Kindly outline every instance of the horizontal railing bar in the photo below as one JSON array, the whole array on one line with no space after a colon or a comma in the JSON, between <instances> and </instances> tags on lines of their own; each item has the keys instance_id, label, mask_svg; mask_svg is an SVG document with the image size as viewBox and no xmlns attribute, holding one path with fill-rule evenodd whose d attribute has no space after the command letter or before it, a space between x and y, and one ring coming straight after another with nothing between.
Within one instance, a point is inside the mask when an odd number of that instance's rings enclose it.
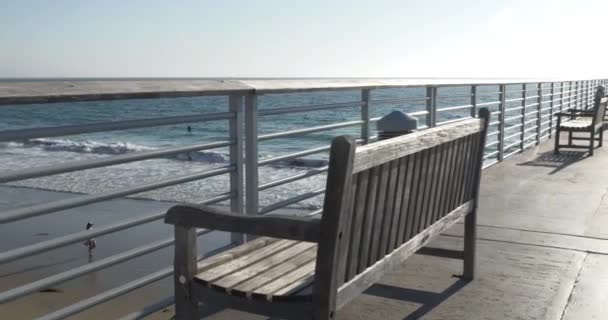
<instances>
[{"instance_id":1,"label":"horizontal railing bar","mask_svg":"<svg viewBox=\"0 0 608 320\"><path fill-rule=\"evenodd\" d=\"M282 138L294 136L304 134L330 130L352 126L359 125L363 124L365 122L360 120L350 121L333 124L314 127L281 132L261 135L258 136L258 141L264 141L278 138Z\"/></svg>"},{"instance_id":2,"label":"horizontal railing bar","mask_svg":"<svg viewBox=\"0 0 608 320\"><path fill-rule=\"evenodd\" d=\"M522 142L519 141L515 142L505 146L504 149L504 150L508 150L509 148L520 145L521 143Z\"/></svg>"},{"instance_id":3,"label":"horizontal railing bar","mask_svg":"<svg viewBox=\"0 0 608 320\"><path fill-rule=\"evenodd\" d=\"M509 121L518 119L524 117L521 115L515 115L517 116L512 116L504 119L505 123Z\"/></svg>"},{"instance_id":4,"label":"horizontal railing bar","mask_svg":"<svg viewBox=\"0 0 608 320\"><path fill-rule=\"evenodd\" d=\"M481 92L477 92L476 95L479 96L489 96L498 95L502 92L485 92L487 93Z\"/></svg>"},{"instance_id":5,"label":"horizontal railing bar","mask_svg":"<svg viewBox=\"0 0 608 320\"><path fill-rule=\"evenodd\" d=\"M505 112L517 111L522 109L525 107L519 106L517 107L507 108Z\"/></svg>"},{"instance_id":6,"label":"horizontal railing bar","mask_svg":"<svg viewBox=\"0 0 608 320\"><path fill-rule=\"evenodd\" d=\"M524 137L523 141L526 141L532 139L532 140L536 140L536 134L531 135L526 137ZM535 141L534 143L536 143Z\"/></svg>"},{"instance_id":7,"label":"horizontal railing bar","mask_svg":"<svg viewBox=\"0 0 608 320\"><path fill-rule=\"evenodd\" d=\"M36 243L22 247L0 253L0 264L10 262L18 259L72 244L92 238L112 233L161 219L165 216L166 211L162 211L128 220L121 221L112 225L100 227L93 230L87 230L71 234L57 238ZM201 202L201 204L213 204L227 200L233 197L232 193L218 195Z\"/></svg>"},{"instance_id":8,"label":"horizontal railing bar","mask_svg":"<svg viewBox=\"0 0 608 320\"><path fill-rule=\"evenodd\" d=\"M539 98L539 96L537 95L533 95L535 96L528 96L525 98L526 100L531 99Z\"/></svg>"},{"instance_id":9,"label":"horizontal railing bar","mask_svg":"<svg viewBox=\"0 0 608 320\"><path fill-rule=\"evenodd\" d=\"M478 107L483 106L494 105L499 104L502 102L500 101L494 101L492 102L478 103L477 105Z\"/></svg>"},{"instance_id":10,"label":"horizontal railing bar","mask_svg":"<svg viewBox=\"0 0 608 320\"><path fill-rule=\"evenodd\" d=\"M361 101L355 101L357 102L336 103L305 106L287 107L267 109L262 109L258 111L259 116L280 115L278 114L293 113L305 112L341 108L362 106L363 102Z\"/></svg>"},{"instance_id":11,"label":"horizontal railing bar","mask_svg":"<svg viewBox=\"0 0 608 320\"><path fill-rule=\"evenodd\" d=\"M498 110L490 112L491 115L497 115L502 113L502 111Z\"/></svg>"},{"instance_id":12,"label":"horizontal railing bar","mask_svg":"<svg viewBox=\"0 0 608 320\"><path fill-rule=\"evenodd\" d=\"M523 98L513 98L511 99L506 99L505 102L512 102L521 101L525 99Z\"/></svg>"},{"instance_id":13,"label":"horizontal railing bar","mask_svg":"<svg viewBox=\"0 0 608 320\"><path fill-rule=\"evenodd\" d=\"M27 129L23 129L0 131L0 141L8 141L23 140L37 138L44 138L80 134L124 130L168 125L220 120L228 120L236 116L231 112L223 112L221 113L213 113L207 114L169 117L149 119L132 120L74 125Z\"/></svg>"},{"instance_id":14,"label":"horizontal railing bar","mask_svg":"<svg viewBox=\"0 0 608 320\"><path fill-rule=\"evenodd\" d=\"M520 123L517 124L514 124L504 128L506 129L504 130L507 130L519 128L524 125Z\"/></svg>"},{"instance_id":15,"label":"horizontal railing bar","mask_svg":"<svg viewBox=\"0 0 608 320\"><path fill-rule=\"evenodd\" d=\"M75 171L95 168L138 161L189 152L205 150L233 145L235 141L219 141L217 142L181 147L161 149L156 150L130 153L111 157L107 157L99 159L85 160L76 161L39 167L28 169L10 171L0 175L0 183L4 183L14 181Z\"/></svg>"},{"instance_id":16,"label":"horizontal railing bar","mask_svg":"<svg viewBox=\"0 0 608 320\"><path fill-rule=\"evenodd\" d=\"M287 206L313 197L317 196L324 193L325 189L321 189L305 193L276 203L265 207L259 210L259 214L264 214Z\"/></svg>"},{"instance_id":17,"label":"horizontal railing bar","mask_svg":"<svg viewBox=\"0 0 608 320\"><path fill-rule=\"evenodd\" d=\"M495 132L487 133L488 138L490 136L497 135L501 132L499 131L493 131Z\"/></svg>"},{"instance_id":18,"label":"horizontal railing bar","mask_svg":"<svg viewBox=\"0 0 608 320\"><path fill-rule=\"evenodd\" d=\"M534 110L536 111L532 111L524 114L527 115L525 116L532 115L538 114L538 110ZM533 120L536 121L536 119L532 119L527 121L524 123L528 123L528 122Z\"/></svg>"},{"instance_id":19,"label":"horizontal railing bar","mask_svg":"<svg viewBox=\"0 0 608 320\"><path fill-rule=\"evenodd\" d=\"M314 176L328 171L328 167L326 165L325 167L313 169L301 174L294 175L289 177L276 180L263 184L259 185L258 190L261 191L291 182Z\"/></svg>"},{"instance_id":20,"label":"horizontal railing bar","mask_svg":"<svg viewBox=\"0 0 608 320\"><path fill-rule=\"evenodd\" d=\"M443 125L447 124L464 120L468 119L472 119L472 117L464 117L462 118L453 119L442 121L437 123L437 125Z\"/></svg>"},{"instance_id":21,"label":"horizontal railing bar","mask_svg":"<svg viewBox=\"0 0 608 320\"><path fill-rule=\"evenodd\" d=\"M180 176L176 178L141 185L118 190L89 195L84 195L21 208L14 209L6 211L0 215L0 224L24 219L29 217L38 216L49 213L90 204L124 196L140 193L142 192L197 180L231 172L235 170L233 165L228 166L204 172Z\"/></svg>"},{"instance_id":22,"label":"horizontal railing bar","mask_svg":"<svg viewBox=\"0 0 608 320\"><path fill-rule=\"evenodd\" d=\"M323 152L328 151L330 150L330 146L324 146L322 147L314 148L294 153L265 159L259 161L258 164L259 166L266 165L279 161L297 158L304 156Z\"/></svg>"},{"instance_id":23,"label":"horizontal railing bar","mask_svg":"<svg viewBox=\"0 0 608 320\"><path fill-rule=\"evenodd\" d=\"M502 123L499 121L495 121L491 122L487 125L490 126L496 125Z\"/></svg>"},{"instance_id":24,"label":"horizontal railing bar","mask_svg":"<svg viewBox=\"0 0 608 320\"><path fill-rule=\"evenodd\" d=\"M528 132L534 130L539 126L534 126L529 128L528 128L522 131L525 132L523 133Z\"/></svg>"},{"instance_id":25,"label":"horizontal railing bar","mask_svg":"<svg viewBox=\"0 0 608 320\"><path fill-rule=\"evenodd\" d=\"M173 271L173 267L167 267L158 271L135 280L124 284L88 298L38 318L36 320L56 320L63 319L110 300L123 295L137 289L145 286L172 275ZM174 302L172 299L170 304Z\"/></svg>"},{"instance_id":26,"label":"horizontal railing bar","mask_svg":"<svg viewBox=\"0 0 608 320\"><path fill-rule=\"evenodd\" d=\"M429 99L428 97L414 97L412 98L400 98L388 99L374 100L370 100L369 103L372 104L377 103L375 104L390 103L402 102L417 101L425 101Z\"/></svg>"},{"instance_id":27,"label":"horizontal railing bar","mask_svg":"<svg viewBox=\"0 0 608 320\"><path fill-rule=\"evenodd\" d=\"M62 283L88 273L107 268L114 265L118 264L166 247L172 245L175 241L173 237L168 239L158 241L107 257L103 259L56 274L0 293L0 303L5 303L34 292L48 288L59 283ZM197 231L198 236L213 231L202 229Z\"/></svg>"},{"instance_id":28,"label":"horizontal railing bar","mask_svg":"<svg viewBox=\"0 0 608 320\"><path fill-rule=\"evenodd\" d=\"M520 136L521 134L521 132L518 132L516 133L505 137L504 140L506 140L510 139L514 137ZM506 147L505 148L506 150Z\"/></svg>"},{"instance_id":29,"label":"horizontal railing bar","mask_svg":"<svg viewBox=\"0 0 608 320\"><path fill-rule=\"evenodd\" d=\"M551 134L547 134L540 137L541 142L543 139L544 141L544 139L549 137L550 135Z\"/></svg>"},{"instance_id":30,"label":"horizontal railing bar","mask_svg":"<svg viewBox=\"0 0 608 320\"><path fill-rule=\"evenodd\" d=\"M473 94L458 94L442 95L441 92L437 92L437 99L441 99L458 98L469 98L473 96Z\"/></svg>"},{"instance_id":31,"label":"horizontal railing bar","mask_svg":"<svg viewBox=\"0 0 608 320\"><path fill-rule=\"evenodd\" d=\"M174 296L169 296L150 305L146 306L140 310L130 313L118 319L119 320L138 320L143 319L150 315L166 308L174 304L175 300Z\"/></svg>"},{"instance_id":32,"label":"horizontal railing bar","mask_svg":"<svg viewBox=\"0 0 608 320\"><path fill-rule=\"evenodd\" d=\"M540 104L538 103L531 103L533 104L528 104L525 106L526 108L531 107L537 106Z\"/></svg>"},{"instance_id":33,"label":"horizontal railing bar","mask_svg":"<svg viewBox=\"0 0 608 320\"><path fill-rule=\"evenodd\" d=\"M487 143L486 143L485 147L490 147L496 145L500 143L500 141L493 141L495 142Z\"/></svg>"},{"instance_id":34,"label":"horizontal railing bar","mask_svg":"<svg viewBox=\"0 0 608 320\"><path fill-rule=\"evenodd\" d=\"M537 143L534 141L530 143L529 143L525 145L524 144L524 149L526 149L531 146L535 145Z\"/></svg>"},{"instance_id":35,"label":"horizontal railing bar","mask_svg":"<svg viewBox=\"0 0 608 320\"><path fill-rule=\"evenodd\" d=\"M496 151L493 151L495 152L492 152L488 154L484 155L484 160L492 157L498 154L500 152Z\"/></svg>"},{"instance_id":36,"label":"horizontal railing bar","mask_svg":"<svg viewBox=\"0 0 608 320\"><path fill-rule=\"evenodd\" d=\"M453 110L457 110L471 108L474 106L472 105L468 104L470 105L465 105L449 107L441 108L436 109L436 112L448 111Z\"/></svg>"}]
</instances>

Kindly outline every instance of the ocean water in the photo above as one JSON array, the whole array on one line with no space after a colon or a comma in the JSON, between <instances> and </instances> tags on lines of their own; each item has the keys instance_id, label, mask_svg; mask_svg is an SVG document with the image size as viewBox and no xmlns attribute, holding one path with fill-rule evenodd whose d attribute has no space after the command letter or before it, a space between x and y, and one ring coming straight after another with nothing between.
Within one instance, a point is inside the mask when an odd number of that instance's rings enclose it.
<instances>
[{"instance_id":1,"label":"ocean water","mask_svg":"<svg viewBox=\"0 0 608 320\"><path fill-rule=\"evenodd\" d=\"M228 135L228 122L217 121L59 137L0 143L0 170L8 171L86 159L94 159L133 152L225 140ZM0 108L0 130L4 130L162 117L227 111L228 97L197 97L190 98L153 99L4 106ZM226 148L210 150L174 156L15 182L10 184L49 190L82 193L97 193L197 172L202 172L228 163L228 152ZM259 129L261 134L304 128L344 121L359 120L359 107L259 117ZM227 174L211 178L134 195L138 197L160 200L197 202L228 191L229 183ZM328 145L333 137L344 134L359 136L359 126L262 142L259 147L260 159ZM258 98L259 109L264 109L359 101L360 90L267 95ZM265 183L327 165L326 153L260 167L260 182ZM301 193L322 188L326 182L324 174L308 178L260 192L260 205L265 206ZM437 108L470 104L470 86L438 88ZM425 101L411 101L394 103L372 103L369 109L372 117L382 116L393 110L412 112L425 110ZM426 93L425 87L400 89L380 89L372 91L372 101L401 98L423 98ZM498 86L479 86L478 91L478 103L496 101L498 97ZM469 109L438 112L438 122L470 116ZM304 209L321 208L322 195L299 203L293 207ZM514 92L506 98L521 97L521 92ZM426 122L423 115L419 120L420 126ZM496 111L497 105L491 105L491 109ZM518 85L510 90L521 90ZM191 132L186 129L189 124Z\"/></svg>"}]
</instances>

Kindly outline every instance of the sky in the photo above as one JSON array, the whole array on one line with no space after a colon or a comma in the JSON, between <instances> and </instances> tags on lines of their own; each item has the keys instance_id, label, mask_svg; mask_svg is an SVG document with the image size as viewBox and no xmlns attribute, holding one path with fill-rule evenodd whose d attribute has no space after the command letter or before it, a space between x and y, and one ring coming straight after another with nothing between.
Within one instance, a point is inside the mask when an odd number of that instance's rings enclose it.
<instances>
[{"instance_id":1,"label":"sky","mask_svg":"<svg viewBox=\"0 0 608 320\"><path fill-rule=\"evenodd\" d=\"M608 28L606 24L608 0L515 0L511 1L491 0L419 0L300 0L173 0L112 0L94 1L72 0L0 0L0 78L31 77L361 77L401 77L584 78L608 76Z\"/></svg>"}]
</instances>

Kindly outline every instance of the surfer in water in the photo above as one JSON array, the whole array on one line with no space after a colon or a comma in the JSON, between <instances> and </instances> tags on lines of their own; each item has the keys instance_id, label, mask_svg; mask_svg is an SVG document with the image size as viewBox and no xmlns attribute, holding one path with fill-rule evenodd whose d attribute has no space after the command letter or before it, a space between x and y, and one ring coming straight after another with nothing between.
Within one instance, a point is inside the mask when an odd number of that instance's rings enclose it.
<instances>
[{"instance_id":1,"label":"surfer in water","mask_svg":"<svg viewBox=\"0 0 608 320\"><path fill-rule=\"evenodd\" d=\"M187 132L190 133L192 132L192 129L190 125L188 125L187 128Z\"/></svg>"},{"instance_id":2,"label":"surfer in water","mask_svg":"<svg viewBox=\"0 0 608 320\"><path fill-rule=\"evenodd\" d=\"M91 262L93 257L92 251L96 248L96 242L94 238L88 238L84 243L84 245L88 247L88 254L89 262ZM86 225L86 230L92 230L93 228L93 223L89 221Z\"/></svg>"}]
</instances>

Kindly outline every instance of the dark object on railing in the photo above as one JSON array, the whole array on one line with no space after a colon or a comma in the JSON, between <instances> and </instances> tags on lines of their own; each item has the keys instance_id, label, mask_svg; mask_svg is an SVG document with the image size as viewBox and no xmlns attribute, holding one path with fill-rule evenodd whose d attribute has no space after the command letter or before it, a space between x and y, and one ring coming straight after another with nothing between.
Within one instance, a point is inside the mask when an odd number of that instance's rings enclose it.
<instances>
[{"instance_id":1,"label":"dark object on railing","mask_svg":"<svg viewBox=\"0 0 608 320\"><path fill-rule=\"evenodd\" d=\"M359 147L351 137L337 137L332 143L322 219L284 216L245 216L203 206L177 205L168 211L165 221L175 225L175 298L177 319L198 319L200 302L214 306L232 308L273 317L293 319L334 319L336 311L352 300L432 239L465 216L464 263L463 277L470 280L474 278L476 213L485 141L490 113L484 108L479 111L480 119L466 120ZM252 234L263 237L197 263L196 227Z\"/></svg>"},{"instance_id":2,"label":"dark object on railing","mask_svg":"<svg viewBox=\"0 0 608 320\"><path fill-rule=\"evenodd\" d=\"M407 114L400 111L394 110L377 121L378 140L384 140L403 135L411 133L418 128L418 119L412 116Z\"/></svg>"},{"instance_id":3,"label":"dark object on railing","mask_svg":"<svg viewBox=\"0 0 608 320\"><path fill-rule=\"evenodd\" d=\"M595 146L595 141L599 141L598 146L600 148L603 144L604 119L608 102L608 97L605 97L605 87L599 86L595 96L593 109L589 110L571 109L564 112L557 113L557 123L555 139L555 148L554 153L559 155L559 149L564 147L571 148L579 148L588 149L591 156L593 155ZM563 131L568 132L568 144L560 144L560 133ZM590 142L587 146L573 144L573 140L582 140ZM572 134L576 133L588 133L590 137L576 137ZM561 119L564 117L568 117L568 119Z\"/></svg>"}]
</instances>

